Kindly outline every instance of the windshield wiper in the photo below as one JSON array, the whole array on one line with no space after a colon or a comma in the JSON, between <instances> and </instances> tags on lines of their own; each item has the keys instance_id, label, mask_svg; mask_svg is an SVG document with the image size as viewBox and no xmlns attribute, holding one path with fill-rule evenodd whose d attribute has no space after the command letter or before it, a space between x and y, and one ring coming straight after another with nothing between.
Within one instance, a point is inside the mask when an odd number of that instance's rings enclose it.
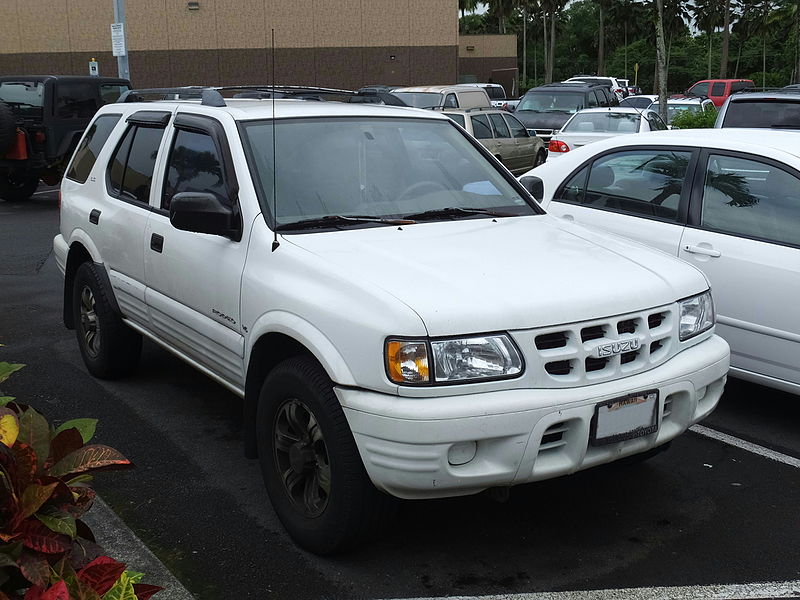
<instances>
[{"instance_id":1,"label":"windshield wiper","mask_svg":"<svg viewBox=\"0 0 800 600\"><path fill-rule=\"evenodd\" d=\"M391 219L376 217L356 215L328 215L323 217L306 219L277 225L275 231L307 229L336 227L340 225L364 223L377 223L389 225L402 225L413 224L415 221L406 218L400 219Z\"/></svg>"},{"instance_id":2,"label":"windshield wiper","mask_svg":"<svg viewBox=\"0 0 800 600\"><path fill-rule=\"evenodd\" d=\"M11 106L14 106L20 108L25 106L33 108L41 108L40 106L33 104L25 102L11 101L1 100L5 103Z\"/></svg>"},{"instance_id":3,"label":"windshield wiper","mask_svg":"<svg viewBox=\"0 0 800 600\"><path fill-rule=\"evenodd\" d=\"M478 215L486 215L498 217L506 217L519 216L518 214L501 212L490 209L478 208L448 207L435 209L417 213L405 215L404 218L418 220L434 219L444 217L456 218L465 216Z\"/></svg>"}]
</instances>

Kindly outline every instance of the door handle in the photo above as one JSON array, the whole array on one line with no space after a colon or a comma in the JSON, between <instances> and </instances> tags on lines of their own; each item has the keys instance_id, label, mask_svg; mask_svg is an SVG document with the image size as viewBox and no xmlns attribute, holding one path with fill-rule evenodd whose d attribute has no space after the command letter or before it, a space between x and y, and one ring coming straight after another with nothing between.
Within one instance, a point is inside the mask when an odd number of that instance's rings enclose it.
<instances>
[{"instance_id":1,"label":"door handle","mask_svg":"<svg viewBox=\"0 0 800 600\"><path fill-rule=\"evenodd\" d=\"M93 209L90 213L89 218L89 223L97 225L99 222L99 218L101 214L101 211L97 209Z\"/></svg>"},{"instance_id":2,"label":"door handle","mask_svg":"<svg viewBox=\"0 0 800 600\"><path fill-rule=\"evenodd\" d=\"M721 252L713 249L709 247L697 246L686 244L683 248L685 252L696 254L712 257L716 258L721 256Z\"/></svg>"},{"instance_id":3,"label":"door handle","mask_svg":"<svg viewBox=\"0 0 800 600\"><path fill-rule=\"evenodd\" d=\"M153 233L151 236L150 245L151 249L159 253L161 253L163 249L164 238L160 235Z\"/></svg>"}]
</instances>

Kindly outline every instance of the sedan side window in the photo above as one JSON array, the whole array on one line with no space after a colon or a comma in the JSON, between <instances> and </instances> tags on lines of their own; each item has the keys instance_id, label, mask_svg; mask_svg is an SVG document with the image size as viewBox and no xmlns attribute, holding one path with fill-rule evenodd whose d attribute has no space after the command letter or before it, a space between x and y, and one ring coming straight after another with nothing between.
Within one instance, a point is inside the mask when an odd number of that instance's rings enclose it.
<instances>
[{"instance_id":1,"label":"sedan side window","mask_svg":"<svg viewBox=\"0 0 800 600\"><path fill-rule=\"evenodd\" d=\"M748 159L711 154L708 160L704 184L701 224L704 228L800 246L800 178L771 164Z\"/></svg>"},{"instance_id":2,"label":"sedan side window","mask_svg":"<svg viewBox=\"0 0 800 600\"><path fill-rule=\"evenodd\" d=\"M471 117L474 136L477 139L489 139L493 138L492 129L488 119L486 115L476 115Z\"/></svg>"},{"instance_id":3,"label":"sedan side window","mask_svg":"<svg viewBox=\"0 0 800 600\"><path fill-rule=\"evenodd\" d=\"M212 192L224 205L231 206L231 200L228 196L222 161L213 139L208 135L179 129L176 133L169 159L167 175L160 208L168 211L172 197L180 192Z\"/></svg>"},{"instance_id":4,"label":"sedan side window","mask_svg":"<svg viewBox=\"0 0 800 600\"><path fill-rule=\"evenodd\" d=\"M498 138L511 138L511 134L501 114L491 114L489 115L495 130Z\"/></svg>"},{"instance_id":5,"label":"sedan side window","mask_svg":"<svg viewBox=\"0 0 800 600\"><path fill-rule=\"evenodd\" d=\"M679 204L691 155L688 151L657 150L625 151L602 157L594 162L583 180L585 184L580 188L579 177L585 169L566 184L559 200L661 220L677 221Z\"/></svg>"},{"instance_id":6,"label":"sedan side window","mask_svg":"<svg viewBox=\"0 0 800 600\"><path fill-rule=\"evenodd\" d=\"M503 115L510 129L511 133L514 138L528 138L530 137L525 127L519 120L514 117L510 115Z\"/></svg>"}]
</instances>

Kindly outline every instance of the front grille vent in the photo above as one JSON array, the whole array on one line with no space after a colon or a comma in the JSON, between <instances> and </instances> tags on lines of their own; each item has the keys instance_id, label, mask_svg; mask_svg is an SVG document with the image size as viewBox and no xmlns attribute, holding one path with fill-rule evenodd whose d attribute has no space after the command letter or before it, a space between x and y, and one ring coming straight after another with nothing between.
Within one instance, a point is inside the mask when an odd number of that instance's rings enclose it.
<instances>
[{"instance_id":1,"label":"front grille vent","mask_svg":"<svg viewBox=\"0 0 800 600\"><path fill-rule=\"evenodd\" d=\"M556 423L547 428L542 438L539 449L540 452L553 449L564 446L566 442L563 438L565 433L569 430L569 422L567 421Z\"/></svg>"},{"instance_id":2,"label":"front grille vent","mask_svg":"<svg viewBox=\"0 0 800 600\"><path fill-rule=\"evenodd\" d=\"M650 355L654 354L663 347L663 340L659 340L652 342L650 345Z\"/></svg>"},{"instance_id":3,"label":"front grille vent","mask_svg":"<svg viewBox=\"0 0 800 600\"><path fill-rule=\"evenodd\" d=\"M608 358L603 358L587 357L585 360L585 370L588 372L598 371L604 369L608 363Z\"/></svg>"},{"instance_id":4,"label":"front grille vent","mask_svg":"<svg viewBox=\"0 0 800 600\"><path fill-rule=\"evenodd\" d=\"M626 364L635 361L639 354L639 351L633 351L629 352L621 354L621 364Z\"/></svg>"},{"instance_id":5,"label":"front grille vent","mask_svg":"<svg viewBox=\"0 0 800 600\"><path fill-rule=\"evenodd\" d=\"M567 333L563 331L559 331L551 333L537 336L535 339L535 344L537 349L542 350L552 349L565 347L567 344Z\"/></svg>"},{"instance_id":6,"label":"front grille vent","mask_svg":"<svg viewBox=\"0 0 800 600\"><path fill-rule=\"evenodd\" d=\"M654 329L658 327L663 323L665 316L663 313L656 313L648 316L648 325L650 329Z\"/></svg>"},{"instance_id":7,"label":"front grille vent","mask_svg":"<svg viewBox=\"0 0 800 600\"><path fill-rule=\"evenodd\" d=\"M549 374L554 375L565 375L569 374L572 370L572 366L571 361L565 360L557 361L546 363L545 369Z\"/></svg>"},{"instance_id":8,"label":"front grille vent","mask_svg":"<svg viewBox=\"0 0 800 600\"><path fill-rule=\"evenodd\" d=\"M581 341L585 343L585 342L605 337L605 328L602 326L593 326L581 329Z\"/></svg>"},{"instance_id":9,"label":"front grille vent","mask_svg":"<svg viewBox=\"0 0 800 600\"><path fill-rule=\"evenodd\" d=\"M633 319L629 319L621 321L617 324L617 330L618 334L630 333L634 333L636 330L636 321Z\"/></svg>"}]
</instances>

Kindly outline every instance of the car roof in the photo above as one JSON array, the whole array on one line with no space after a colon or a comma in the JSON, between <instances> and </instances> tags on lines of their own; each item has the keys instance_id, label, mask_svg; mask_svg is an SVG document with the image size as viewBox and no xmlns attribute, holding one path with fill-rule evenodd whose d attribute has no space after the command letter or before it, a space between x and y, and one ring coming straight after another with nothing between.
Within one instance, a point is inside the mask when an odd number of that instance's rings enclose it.
<instances>
[{"instance_id":1,"label":"car roof","mask_svg":"<svg viewBox=\"0 0 800 600\"><path fill-rule=\"evenodd\" d=\"M509 112L497 107L477 107L475 108L448 108L441 111L446 114L450 113L469 114L473 115L490 113L510 114Z\"/></svg>"},{"instance_id":2,"label":"car roof","mask_svg":"<svg viewBox=\"0 0 800 600\"><path fill-rule=\"evenodd\" d=\"M575 157L582 156L584 160L590 156L616 147L637 145L648 146L673 145L712 149L739 151L764 155L764 150L773 149L800 158L799 134L793 131L737 128L722 128L718 129L691 129L660 131L643 133L632 136L617 136L611 139L596 142L573 151ZM754 139L758 139L758 147L754 146Z\"/></svg>"},{"instance_id":3,"label":"car roof","mask_svg":"<svg viewBox=\"0 0 800 600\"><path fill-rule=\"evenodd\" d=\"M793 90L788 90L782 89L771 92L753 92L732 94L730 97L730 102L738 102L752 100L770 99L794 101L800 101L800 88Z\"/></svg>"},{"instance_id":4,"label":"car roof","mask_svg":"<svg viewBox=\"0 0 800 600\"><path fill-rule=\"evenodd\" d=\"M557 82L546 84L530 89L527 93L540 92L545 92L560 88L567 89L576 90L576 91L589 89L595 87L607 87L600 84L595 84L576 81L571 82Z\"/></svg>"},{"instance_id":5,"label":"car roof","mask_svg":"<svg viewBox=\"0 0 800 600\"><path fill-rule=\"evenodd\" d=\"M403 92L430 93L442 93L446 91L453 91L464 90L465 87L457 85L431 85L429 86L415 86L399 88L394 89L392 93Z\"/></svg>"},{"instance_id":6,"label":"car roof","mask_svg":"<svg viewBox=\"0 0 800 600\"><path fill-rule=\"evenodd\" d=\"M681 98L667 98L667 104L699 104L705 102L712 102L709 98L686 97ZM653 103L660 103L658 97Z\"/></svg>"},{"instance_id":7,"label":"car roof","mask_svg":"<svg viewBox=\"0 0 800 600\"><path fill-rule=\"evenodd\" d=\"M268 99L239 99L225 98L225 106L215 107L203 105L198 100L172 100L149 102L114 103L101 107L100 113L123 111L127 113L139 110L158 111L174 111L177 107L183 112L194 112L198 114L211 115L223 112L230 114L236 121L271 119L274 111L275 118L328 117L388 117L417 118L447 120L448 118L437 111L367 103L349 103L333 101L322 101L291 99L277 99L273 101Z\"/></svg>"},{"instance_id":8,"label":"car roof","mask_svg":"<svg viewBox=\"0 0 800 600\"><path fill-rule=\"evenodd\" d=\"M650 112L654 112L647 108L639 109L633 107L621 106L616 106L612 107L601 107L582 109L575 114L594 113L614 113L639 114L639 115Z\"/></svg>"}]
</instances>

